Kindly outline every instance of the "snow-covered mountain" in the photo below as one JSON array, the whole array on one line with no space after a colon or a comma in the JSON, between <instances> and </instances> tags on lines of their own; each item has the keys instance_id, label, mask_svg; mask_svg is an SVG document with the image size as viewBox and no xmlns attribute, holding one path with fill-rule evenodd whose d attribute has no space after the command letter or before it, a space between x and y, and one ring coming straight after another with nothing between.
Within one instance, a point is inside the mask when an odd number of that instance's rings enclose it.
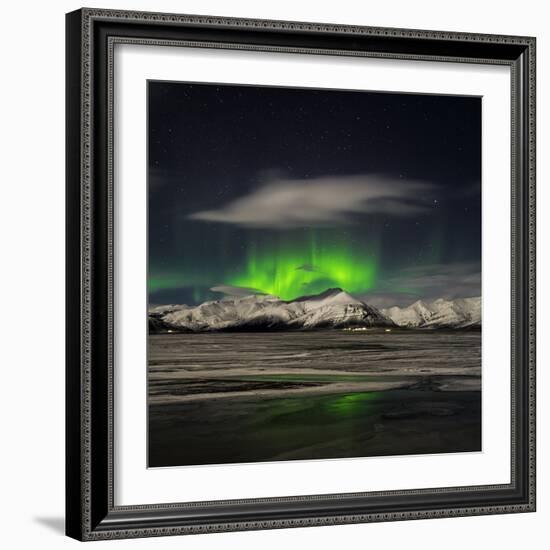
<instances>
[{"instance_id":1,"label":"snow-covered mountain","mask_svg":"<svg viewBox=\"0 0 550 550\"><path fill-rule=\"evenodd\" d=\"M481 326L481 297L466 298L450 300L440 299L430 302L418 301L407 307L401 308L396 306L380 310L383 314L392 319L398 326L414 328L475 328Z\"/></svg>"},{"instance_id":2,"label":"snow-covered mountain","mask_svg":"<svg viewBox=\"0 0 550 550\"><path fill-rule=\"evenodd\" d=\"M313 296L306 296L290 301L285 301L270 295L251 295L243 297L234 297L206 302L194 307L184 305L152 308L149 313L149 326L151 332L163 332L168 330L183 331L249 330L269 330L359 327L391 327L396 325L377 309L355 298L338 287Z\"/></svg>"}]
</instances>

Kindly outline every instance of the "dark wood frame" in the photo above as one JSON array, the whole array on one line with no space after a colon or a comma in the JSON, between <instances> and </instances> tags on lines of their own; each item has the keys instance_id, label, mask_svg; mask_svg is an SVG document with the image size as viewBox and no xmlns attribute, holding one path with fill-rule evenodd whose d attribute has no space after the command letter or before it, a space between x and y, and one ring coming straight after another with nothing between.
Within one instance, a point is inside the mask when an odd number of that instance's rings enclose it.
<instances>
[{"instance_id":1,"label":"dark wood frame","mask_svg":"<svg viewBox=\"0 0 550 550\"><path fill-rule=\"evenodd\" d=\"M80 540L89 540L224 531L535 511L535 39L530 37L502 36L180 15L84 9L67 14L67 256L66 533ZM116 43L133 43L292 52L324 55L380 57L509 65L512 76L512 164L511 168L512 218L512 376L511 417L512 439L511 484L499 485L359 493L197 503L150 504L116 507L113 500L112 345L113 194L112 105L113 48Z\"/></svg>"}]
</instances>

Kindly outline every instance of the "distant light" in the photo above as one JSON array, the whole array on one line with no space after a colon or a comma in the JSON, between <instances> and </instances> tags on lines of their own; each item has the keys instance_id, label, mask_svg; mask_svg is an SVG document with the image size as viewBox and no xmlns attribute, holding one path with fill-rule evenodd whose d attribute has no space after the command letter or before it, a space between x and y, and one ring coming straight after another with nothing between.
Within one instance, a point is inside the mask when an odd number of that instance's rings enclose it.
<instances>
[{"instance_id":1,"label":"distant light","mask_svg":"<svg viewBox=\"0 0 550 550\"><path fill-rule=\"evenodd\" d=\"M387 328L386 327L385 332L391 332L391 329Z\"/></svg>"}]
</instances>

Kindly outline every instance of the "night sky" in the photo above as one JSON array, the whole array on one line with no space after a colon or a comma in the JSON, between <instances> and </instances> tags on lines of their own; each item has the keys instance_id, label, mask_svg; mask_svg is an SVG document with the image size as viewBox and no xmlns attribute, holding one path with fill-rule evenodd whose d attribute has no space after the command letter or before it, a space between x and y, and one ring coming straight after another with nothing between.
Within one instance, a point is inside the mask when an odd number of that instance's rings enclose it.
<instances>
[{"instance_id":1,"label":"night sky","mask_svg":"<svg viewBox=\"0 0 550 550\"><path fill-rule=\"evenodd\" d=\"M481 98L469 97L166 82L150 81L148 159L149 175L149 304L185 303L192 304L229 295L263 292L290 299L338 286L376 306L407 305L418 299L480 296L481 222Z\"/></svg>"}]
</instances>

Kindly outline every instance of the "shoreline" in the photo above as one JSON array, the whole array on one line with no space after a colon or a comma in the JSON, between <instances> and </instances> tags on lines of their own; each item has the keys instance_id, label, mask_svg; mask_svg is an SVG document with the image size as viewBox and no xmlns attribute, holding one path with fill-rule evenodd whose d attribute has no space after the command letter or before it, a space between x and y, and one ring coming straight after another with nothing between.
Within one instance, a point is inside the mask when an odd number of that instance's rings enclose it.
<instances>
[{"instance_id":1,"label":"shoreline","mask_svg":"<svg viewBox=\"0 0 550 550\"><path fill-rule=\"evenodd\" d=\"M238 399L252 397L279 398L305 396L314 396L361 393L382 392L399 389L406 390L413 388L425 380L415 376L415 380L375 381L366 381L362 383L348 383L336 381L319 385L280 389L275 388L269 389L234 391L223 391L192 393L184 395L148 395L148 405L159 405L227 399ZM445 382L435 381L430 376L430 384L438 387L432 391L440 392L481 391L481 377L466 376L461 380L457 377L450 381L447 376Z\"/></svg>"}]
</instances>

